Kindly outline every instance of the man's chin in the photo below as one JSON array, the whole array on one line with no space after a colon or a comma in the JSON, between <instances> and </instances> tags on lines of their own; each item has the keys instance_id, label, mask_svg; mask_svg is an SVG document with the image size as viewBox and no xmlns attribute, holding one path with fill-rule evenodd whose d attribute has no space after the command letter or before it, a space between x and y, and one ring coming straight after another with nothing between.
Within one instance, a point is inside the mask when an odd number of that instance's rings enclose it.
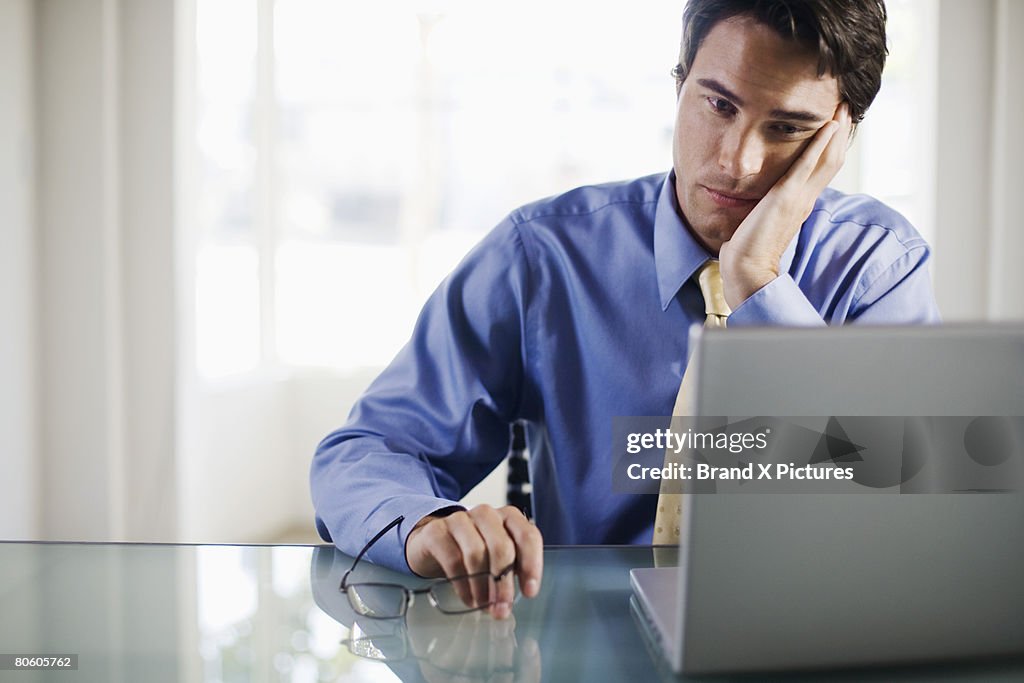
<instances>
[{"instance_id":1,"label":"man's chin","mask_svg":"<svg viewBox=\"0 0 1024 683\"><path fill-rule=\"evenodd\" d=\"M712 216L698 224L691 225L691 231L701 244L710 251L717 253L718 247L731 239L740 224L734 220L724 219L720 216Z\"/></svg>"},{"instance_id":2,"label":"man's chin","mask_svg":"<svg viewBox=\"0 0 1024 683\"><path fill-rule=\"evenodd\" d=\"M731 239L736 230L753 208L747 208L731 209L719 207L708 203L705 197L700 196L699 192L690 195L690 200L687 205L696 209L695 215L685 215L689 213L684 210L684 219L690 231L705 248L716 254L719 245Z\"/></svg>"}]
</instances>

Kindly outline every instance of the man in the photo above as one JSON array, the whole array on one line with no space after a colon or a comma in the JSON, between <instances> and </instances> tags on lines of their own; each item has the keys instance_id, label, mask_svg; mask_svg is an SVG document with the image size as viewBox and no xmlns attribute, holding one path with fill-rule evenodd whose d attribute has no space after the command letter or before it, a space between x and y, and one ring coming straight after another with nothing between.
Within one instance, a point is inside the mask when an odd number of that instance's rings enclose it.
<instances>
[{"instance_id":1,"label":"man","mask_svg":"<svg viewBox=\"0 0 1024 683\"><path fill-rule=\"evenodd\" d=\"M687 329L705 318L704 300L694 276L709 259L718 259L731 326L933 322L939 319L927 271L929 248L904 218L875 200L825 189L843 163L850 136L878 91L885 58L885 10L881 0L691 0L685 11L671 174L571 191L514 211L473 250L427 302L410 342L354 407L347 425L325 438L313 461L311 479L319 532L350 554L400 515L404 521L370 551L371 560L426 576L453 576L485 571L495 574L514 562L525 595L535 595L542 575L542 540L555 544L651 543L656 498L619 495L611 493L611 420L616 415L670 415L688 357ZM509 423L526 420L533 461L535 528L513 508L463 510L456 501L499 463L507 451ZM500 583L490 612L501 618L510 611L511 588Z\"/></svg>"}]
</instances>

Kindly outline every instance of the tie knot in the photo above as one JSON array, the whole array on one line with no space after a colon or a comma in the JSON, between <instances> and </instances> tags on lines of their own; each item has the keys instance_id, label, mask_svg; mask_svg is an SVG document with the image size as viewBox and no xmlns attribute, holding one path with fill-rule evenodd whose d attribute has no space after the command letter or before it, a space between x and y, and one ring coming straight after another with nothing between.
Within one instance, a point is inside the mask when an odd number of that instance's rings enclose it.
<instances>
[{"instance_id":1,"label":"tie knot","mask_svg":"<svg viewBox=\"0 0 1024 683\"><path fill-rule=\"evenodd\" d=\"M720 271L718 260L708 259L698 272L698 281L705 303L705 313L709 316L718 316L723 319L728 317L732 312L725 299L723 282Z\"/></svg>"}]
</instances>

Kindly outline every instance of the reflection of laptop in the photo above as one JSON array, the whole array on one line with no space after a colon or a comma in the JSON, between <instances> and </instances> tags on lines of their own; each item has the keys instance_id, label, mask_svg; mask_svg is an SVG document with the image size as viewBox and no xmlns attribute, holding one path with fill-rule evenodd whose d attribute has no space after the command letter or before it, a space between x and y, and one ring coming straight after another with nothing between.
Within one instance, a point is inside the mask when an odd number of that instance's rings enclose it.
<instances>
[{"instance_id":1,"label":"reflection of laptop","mask_svg":"<svg viewBox=\"0 0 1024 683\"><path fill-rule=\"evenodd\" d=\"M693 674L913 662L1024 652L1024 495L696 494L684 497L679 568L634 569L631 573L636 609L673 670ZM738 329L701 333L696 362L696 408L699 415L1024 415L1024 326L914 327L910 328Z\"/></svg>"}]
</instances>

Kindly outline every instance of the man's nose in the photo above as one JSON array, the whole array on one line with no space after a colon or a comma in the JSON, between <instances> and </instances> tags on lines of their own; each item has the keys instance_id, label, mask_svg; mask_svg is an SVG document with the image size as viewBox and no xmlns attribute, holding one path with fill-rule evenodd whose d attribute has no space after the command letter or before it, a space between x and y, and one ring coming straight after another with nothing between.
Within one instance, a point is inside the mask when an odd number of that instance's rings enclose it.
<instances>
[{"instance_id":1,"label":"man's nose","mask_svg":"<svg viewBox=\"0 0 1024 683\"><path fill-rule=\"evenodd\" d=\"M734 179L739 179L758 174L762 169L765 153L763 141L756 131L733 126L723 136L720 151L719 163L722 169Z\"/></svg>"}]
</instances>

